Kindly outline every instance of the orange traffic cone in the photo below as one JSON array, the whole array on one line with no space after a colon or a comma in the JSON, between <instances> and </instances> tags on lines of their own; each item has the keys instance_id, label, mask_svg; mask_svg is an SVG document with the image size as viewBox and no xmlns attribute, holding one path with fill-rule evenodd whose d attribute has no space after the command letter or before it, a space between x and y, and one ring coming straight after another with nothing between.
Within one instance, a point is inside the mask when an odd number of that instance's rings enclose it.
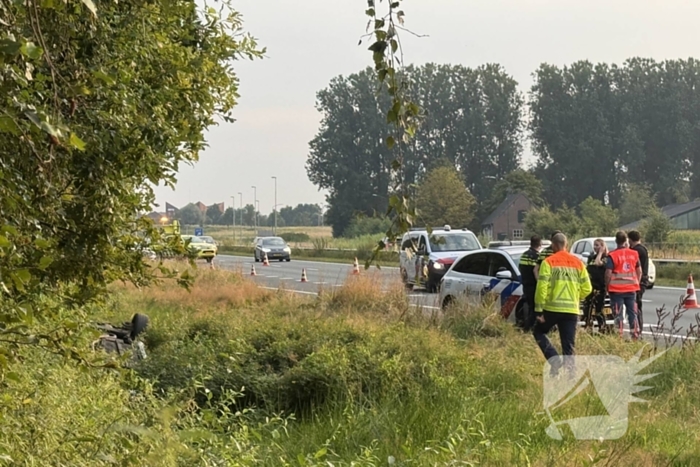
<instances>
[{"instance_id":1,"label":"orange traffic cone","mask_svg":"<svg viewBox=\"0 0 700 467\"><path fill-rule=\"evenodd\" d=\"M353 268L353 274L356 275L360 274L359 264L357 258L355 258Z\"/></svg>"},{"instance_id":2,"label":"orange traffic cone","mask_svg":"<svg viewBox=\"0 0 700 467\"><path fill-rule=\"evenodd\" d=\"M683 306L687 309L696 309L700 308L700 304L698 306L696 294L693 281L692 274L690 274L688 280L687 290L686 295Z\"/></svg>"},{"instance_id":3,"label":"orange traffic cone","mask_svg":"<svg viewBox=\"0 0 700 467\"><path fill-rule=\"evenodd\" d=\"M263 264L263 266L267 266L271 265L269 263L268 257L266 252L265 254Z\"/></svg>"},{"instance_id":4,"label":"orange traffic cone","mask_svg":"<svg viewBox=\"0 0 700 467\"><path fill-rule=\"evenodd\" d=\"M302 282L308 282L305 269L302 269L301 283Z\"/></svg>"},{"instance_id":5,"label":"orange traffic cone","mask_svg":"<svg viewBox=\"0 0 700 467\"><path fill-rule=\"evenodd\" d=\"M253 276L257 276L257 275L254 264L251 267L251 271L250 275Z\"/></svg>"}]
</instances>

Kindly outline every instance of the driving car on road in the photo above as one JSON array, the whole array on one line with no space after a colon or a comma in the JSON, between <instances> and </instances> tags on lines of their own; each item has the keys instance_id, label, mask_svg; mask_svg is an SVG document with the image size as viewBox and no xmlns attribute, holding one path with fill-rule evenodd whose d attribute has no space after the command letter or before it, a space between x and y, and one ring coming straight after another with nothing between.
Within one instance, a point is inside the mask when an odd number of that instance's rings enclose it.
<instances>
[{"instance_id":1,"label":"driving car on road","mask_svg":"<svg viewBox=\"0 0 700 467\"><path fill-rule=\"evenodd\" d=\"M204 242L215 245L218 245L214 238L210 236L199 236Z\"/></svg>"},{"instance_id":2,"label":"driving car on road","mask_svg":"<svg viewBox=\"0 0 700 467\"><path fill-rule=\"evenodd\" d=\"M192 235L181 235L181 238L189 250L195 252L198 259L204 259L210 264L216 256L218 251L217 246L206 242L202 238Z\"/></svg>"},{"instance_id":3,"label":"driving car on road","mask_svg":"<svg viewBox=\"0 0 700 467\"><path fill-rule=\"evenodd\" d=\"M280 237L259 237L257 240L254 252L254 256L255 262L264 261L265 255L267 253L268 260L291 261L291 249L285 241L285 240Z\"/></svg>"},{"instance_id":4,"label":"driving car on road","mask_svg":"<svg viewBox=\"0 0 700 467\"><path fill-rule=\"evenodd\" d=\"M606 244L609 251L615 250L617 246L615 241L615 237L592 237L580 239L573 243L570 249L570 252L581 259L582 261L587 262L589 257L594 251L593 244L597 238L601 238ZM649 257L648 274L648 285L647 289L652 289L654 285L656 273L655 265Z\"/></svg>"},{"instance_id":5,"label":"driving car on road","mask_svg":"<svg viewBox=\"0 0 700 467\"><path fill-rule=\"evenodd\" d=\"M427 292L436 292L442 277L452 264L455 259L465 252L483 249L476 235L468 229L453 230L448 224L441 229L433 229L430 236L426 229L413 229L404 235L401 242L400 259L400 271L403 282L411 288L424 284Z\"/></svg>"}]
</instances>

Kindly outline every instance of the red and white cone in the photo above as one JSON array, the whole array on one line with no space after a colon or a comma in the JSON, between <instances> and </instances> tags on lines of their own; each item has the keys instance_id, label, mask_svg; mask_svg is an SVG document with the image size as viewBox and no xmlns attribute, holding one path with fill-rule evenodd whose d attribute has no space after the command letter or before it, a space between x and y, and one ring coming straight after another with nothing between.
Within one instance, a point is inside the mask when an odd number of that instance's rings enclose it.
<instances>
[{"instance_id":1,"label":"red and white cone","mask_svg":"<svg viewBox=\"0 0 700 467\"><path fill-rule=\"evenodd\" d=\"M305 269L302 269L302 274L300 282L308 282L308 280Z\"/></svg>"},{"instance_id":2,"label":"red and white cone","mask_svg":"<svg viewBox=\"0 0 700 467\"><path fill-rule=\"evenodd\" d=\"M263 264L263 266L267 266L271 265L269 263L268 257L266 252L265 254Z\"/></svg>"},{"instance_id":3,"label":"red and white cone","mask_svg":"<svg viewBox=\"0 0 700 467\"><path fill-rule=\"evenodd\" d=\"M251 271L250 275L253 276L257 276L257 275L254 264L251 267Z\"/></svg>"},{"instance_id":4,"label":"red and white cone","mask_svg":"<svg viewBox=\"0 0 700 467\"><path fill-rule=\"evenodd\" d=\"M693 281L692 274L690 274L688 280L686 295L683 306L687 309L696 309L700 308L700 305L698 305L695 289Z\"/></svg>"},{"instance_id":5,"label":"red and white cone","mask_svg":"<svg viewBox=\"0 0 700 467\"><path fill-rule=\"evenodd\" d=\"M359 264L357 259L356 256L354 261L353 268L353 275L359 275L360 273Z\"/></svg>"}]
</instances>

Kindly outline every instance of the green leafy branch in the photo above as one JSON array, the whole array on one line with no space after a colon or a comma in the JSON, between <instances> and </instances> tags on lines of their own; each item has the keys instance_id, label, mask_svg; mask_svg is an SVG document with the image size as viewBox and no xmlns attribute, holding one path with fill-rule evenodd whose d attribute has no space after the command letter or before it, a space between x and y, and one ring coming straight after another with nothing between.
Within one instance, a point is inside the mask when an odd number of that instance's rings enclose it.
<instances>
[{"instance_id":1,"label":"green leafy branch","mask_svg":"<svg viewBox=\"0 0 700 467\"><path fill-rule=\"evenodd\" d=\"M404 146L414 137L421 118L421 110L417 104L410 99L408 79L399 71L403 64L403 53L398 30L409 31L403 27L405 14L401 8L401 0L387 2L388 10L385 14L379 14L377 10L378 6L376 0L368 0L368 7L365 13L370 18L366 30L373 29L367 36L375 41L368 47L373 55L374 67L381 87L385 87L391 98L391 105L387 113L387 123L393 126L393 134L389 134L386 139L386 146L396 154L391 164L393 183L392 194L389 198L387 216L393 219L386 235L389 241L401 236L410 229L416 218L415 204L410 202L404 169ZM366 270L385 247L383 239L375 247L370 258L365 263ZM379 4L383 4L383 0L379 0Z\"/></svg>"}]
</instances>

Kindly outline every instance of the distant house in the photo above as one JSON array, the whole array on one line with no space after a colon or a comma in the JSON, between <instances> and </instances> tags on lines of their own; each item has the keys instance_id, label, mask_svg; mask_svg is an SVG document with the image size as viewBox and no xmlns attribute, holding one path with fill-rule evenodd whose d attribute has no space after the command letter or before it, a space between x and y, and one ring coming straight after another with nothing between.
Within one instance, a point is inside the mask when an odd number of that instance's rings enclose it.
<instances>
[{"instance_id":1,"label":"distant house","mask_svg":"<svg viewBox=\"0 0 700 467\"><path fill-rule=\"evenodd\" d=\"M680 204L673 204L661 208L662 213L666 215L670 219L674 229L679 230L700 230L700 199L688 203ZM622 230L629 230L639 228L643 220L638 220L621 227Z\"/></svg>"},{"instance_id":2,"label":"distant house","mask_svg":"<svg viewBox=\"0 0 700 467\"><path fill-rule=\"evenodd\" d=\"M165 203L166 213L167 217L172 218L176 217L175 216L179 211L179 209L175 206L167 202Z\"/></svg>"},{"instance_id":3,"label":"distant house","mask_svg":"<svg viewBox=\"0 0 700 467\"><path fill-rule=\"evenodd\" d=\"M217 203L209 207L216 207L221 214L223 214L225 211L225 205L222 201L222 203Z\"/></svg>"},{"instance_id":4,"label":"distant house","mask_svg":"<svg viewBox=\"0 0 700 467\"><path fill-rule=\"evenodd\" d=\"M207 209L207 206L203 203L198 201L195 205L202 213L206 213Z\"/></svg>"},{"instance_id":5,"label":"distant house","mask_svg":"<svg viewBox=\"0 0 700 467\"><path fill-rule=\"evenodd\" d=\"M515 193L507 196L504 200L482 223L482 234L490 240L514 240L523 239L525 228L525 215L529 209L533 207L531 202L527 196L523 193Z\"/></svg>"},{"instance_id":6,"label":"distant house","mask_svg":"<svg viewBox=\"0 0 700 467\"><path fill-rule=\"evenodd\" d=\"M148 214L145 216L151 219L155 222L160 222L161 218L165 216L165 213L161 213L153 211Z\"/></svg>"}]
</instances>

